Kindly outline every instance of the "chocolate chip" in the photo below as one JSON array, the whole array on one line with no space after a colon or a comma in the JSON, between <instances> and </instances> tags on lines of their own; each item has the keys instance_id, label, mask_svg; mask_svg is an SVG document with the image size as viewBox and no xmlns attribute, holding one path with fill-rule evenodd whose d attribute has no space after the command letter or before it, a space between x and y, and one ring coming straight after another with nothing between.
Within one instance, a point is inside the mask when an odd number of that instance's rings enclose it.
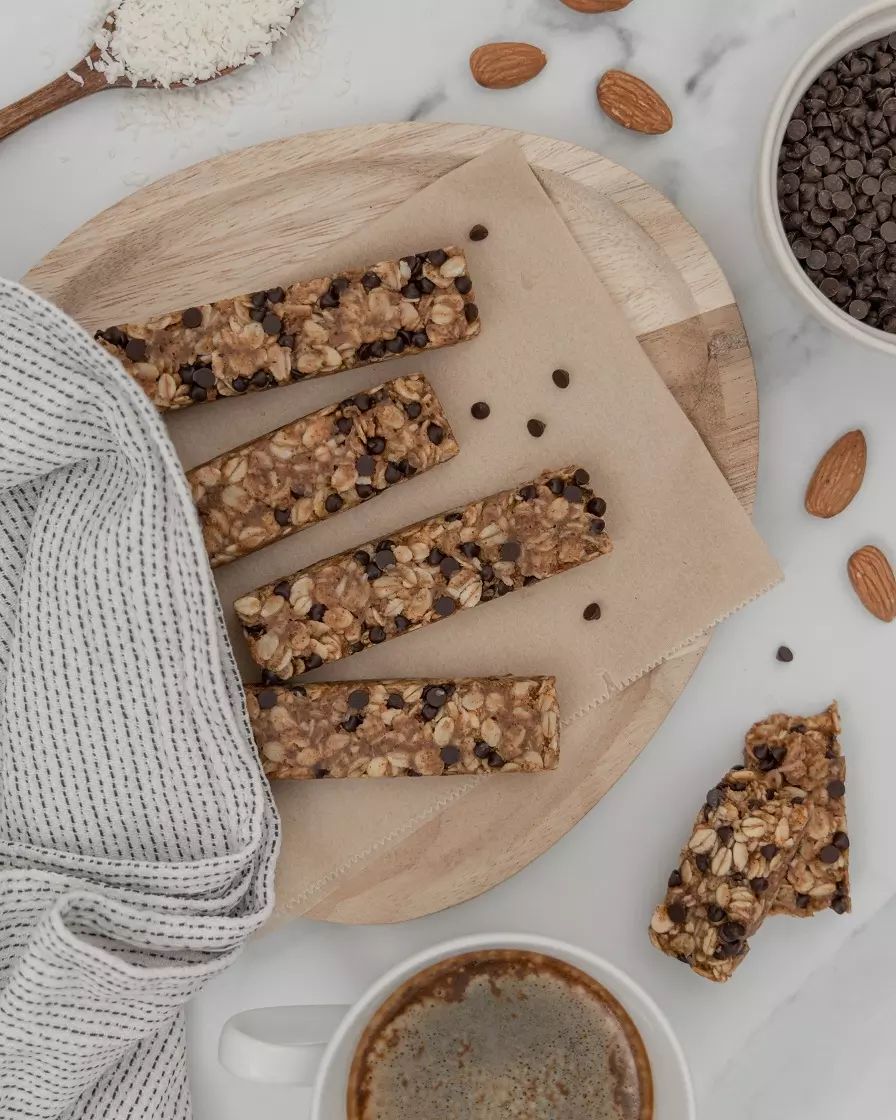
<instances>
[{"instance_id":1,"label":"chocolate chip","mask_svg":"<svg viewBox=\"0 0 896 1120\"><path fill-rule=\"evenodd\" d=\"M740 955L743 950L743 944L739 941L723 942L716 949L714 956L719 959L728 959Z\"/></svg>"},{"instance_id":2,"label":"chocolate chip","mask_svg":"<svg viewBox=\"0 0 896 1120\"><path fill-rule=\"evenodd\" d=\"M273 588L273 594L288 600L290 598L291 590L291 586L289 580L280 580Z\"/></svg>"},{"instance_id":3,"label":"chocolate chip","mask_svg":"<svg viewBox=\"0 0 896 1120\"><path fill-rule=\"evenodd\" d=\"M319 765L314 767L313 772L315 779L324 779L329 773L329 769Z\"/></svg>"},{"instance_id":4,"label":"chocolate chip","mask_svg":"<svg viewBox=\"0 0 896 1120\"><path fill-rule=\"evenodd\" d=\"M848 907L847 900L841 895L836 895L831 899L830 908L836 913L841 915L847 912Z\"/></svg>"},{"instance_id":5,"label":"chocolate chip","mask_svg":"<svg viewBox=\"0 0 896 1120\"><path fill-rule=\"evenodd\" d=\"M502 596L512 591L513 589L512 585L501 580L497 585L496 590L498 596Z\"/></svg>"},{"instance_id":6,"label":"chocolate chip","mask_svg":"<svg viewBox=\"0 0 896 1120\"><path fill-rule=\"evenodd\" d=\"M400 481L403 476L399 468L394 464L390 462L387 465L384 476L387 484L392 485Z\"/></svg>"},{"instance_id":7,"label":"chocolate chip","mask_svg":"<svg viewBox=\"0 0 896 1120\"><path fill-rule=\"evenodd\" d=\"M570 383L570 374L564 369L555 369L552 374L552 380L557 387L564 389L568 387Z\"/></svg>"},{"instance_id":8,"label":"chocolate chip","mask_svg":"<svg viewBox=\"0 0 896 1120\"><path fill-rule=\"evenodd\" d=\"M578 504L583 500L583 495L581 489L574 485L569 485L563 489L563 496L569 503Z\"/></svg>"},{"instance_id":9,"label":"chocolate chip","mask_svg":"<svg viewBox=\"0 0 896 1120\"><path fill-rule=\"evenodd\" d=\"M396 559L394 554L390 548L382 548L375 553L373 558L373 562L381 571L385 571L396 564Z\"/></svg>"},{"instance_id":10,"label":"chocolate chip","mask_svg":"<svg viewBox=\"0 0 896 1120\"><path fill-rule=\"evenodd\" d=\"M332 514L337 512L342 509L344 502L340 495L333 493L335 494L328 495L324 503L326 511Z\"/></svg>"},{"instance_id":11,"label":"chocolate chip","mask_svg":"<svg viewBox=\"0 0 896 1120\"><path fill-rule=\"evenodd\" d=\"M474 303L470 302L465 304L464 309L464 313L466 321L471 324L477 320L479 316L479 311L478 306Z\"/></svg>"},{"instance_id":12,"label":"chocolate chip","mask_svg":"<svg viewBox=\"0 0 896 1120\"><path fill-rule=\"evenodd\" d=\"M591 521L589 527L589 531L593 534L597 535L603 533L606 527L604 519L599 518Z\"/></svg>"},{"instance_id":13,"label":"chocolate chip","mask_svg":"<svg viewBox=\"0 0 896 1120\"><path fill-rule=\"evenodd\" d=\"M590 475L586 470L579 468L573 473L573 481L577 487L587 487L590 482Z\"/></svg>"},{"instance_id":14,"label":"chocolate chip","mask_svg":"<svg viewBox=\"0 0 896 1120\"><path fill-rule=\"evenodd\" d=\"M549 479L547 485L550 492L556 496L560 496L563 492L565 485L564 479L557 477L553 478Z\"/></svg>"},{"instance_id":15,"label":"chocolate chip","mask_svg":"<svg viewBox=\"0 0 896 1120\"><path fill-rule=\"evenodd\" d=\"M494 577L494 570L492 566L488 564L482 566L481 571L481 577L484 582L490 582Z\"/></svg>"},{"instance_id":16,"label":"chocolate chip","mask_svg":"<svg viewBox=\"0 0 896 1120\"><path fill-rule=\"evenodd\" d=\"M349 435L353 429L353 423L351 419L347 417L340 417L335 422L335 427L338 433L345 435Z\"/></svg>"},{"instance_id":17,"label":"chocolate chip","mask_svg":"<svg viewBox=\"0 0 896 1120\"><path fill-rule=\"evenodd\" d=\"M589 500L586 506L587 512L595 517L602 518L606 512L607 504L604 499L596 497Z\"/></svg>"},{"instance_id":18,"label":"chocolate chip","mask_svg":"<svg viewBox=\"0 0 896 1120\"><path fill-rule=\"evenodd\" d=\"M439 567L442 574L446 579L450 579L453 574L461 569L460 563L452 557L445 557L440 563Z\"/></svg>"},{"instance_id":19,"label":"chocolate chip","mask_svg":"<svg viewBox=\"0 0 896 1120\"><path fill-rule=\"evenodd\" d=\"M413 346L419 349L423 349L427 347L429 339L426 333L422 331L413 333L412 338L412 342Z\"/></svg>"},{"instance_id":20,"label":"chocolate chip","mask_svg":"<svg viewBox=\"0 0 896 1120\"><path fill-rule=\"evenodd\" d=\"M447 617L454 613L455 607L455 601L449 596L442 596L435 601L434 606L436 613L442 617Z\"/></svg>"},{"instance_id":21,"label":"chocolate chip","mask_svg":"<svg viewBox=\"0 0 896 1120\"><path fill-rule=\"evenodd\" d=\"M795 896L795 903L798 909L805 909L808 907L810 899L807 894L797 893Z\"/></svg>"},{"instance_id":22,"label":"chocolate chip","mask_svg":"<svg viewBox=\"0 0 896 1120\"><path fill-rule=\"evenodd\" d=\"M750 880L750 884L755 894L760 895L766 892L769 887L769 880L765 877L760 876Z\"/></svg>"},{"instance_id":23,"label":"chocolate chip","mask_svg":"<svg viewBox=\"0 0 896 1120\"><path fill-rule=\"evenodd\" d=\"M411 419L415 419L419 417L422 411L422 406L420 402L412 401L404 405L406 415Z\"/></svg>"},{"instance_id":24,"label":"chocolate chip","mask_svg":"<svg viewBox=\"0 0 896 1120\"><path fill-rule=\"evenodd\" d=\"M363 550L358 550L353 555L353 559L362 567L366 569L371 562L371 558L369 553Z\"/></svg>"},{"instance_id":25,"label":"chocolate chip","mask_svg":"<svg viewBox=\"0 0 896 1120\"><path fill-rule=\"evenodd\" d=\"M207 390L198 385L196 385L191 387L189 395L194 402L201 402L207 400Z\"/></svg>"},{"instance_id":26,"label":"chocolate chip","mask_svg":"<svg viewBox=\"0 0 896 1120\"><path fill-rule=\"evenodd\" d=\"M415 283L411 282L401 288L401 295L407 300L419 300L421 296L421 292L419 288Z\"/></svg>"},{"instance_id":27,"label":"chocolate chip","mask_svg":"<svg viewBox=\"0 0 896 1120\"><path fill-rule=\"evenodd\" d=\"M360 711L366 707L369 702L369 693L363 690L353 690L349 695L347 701L349 708Z\"/></svg>"},{"instance_id":28,"label":"chocolate chip","mask_svg":"<svg viewBox=\"0 0 896 1120\"><path fill-rule=\"evenodd\" d=\"M793 654L789 647L784 646L780 646L776 653L776 658L779 662L788 663L793 661Z\"/></svg>"},{"instance_id":29,"label":"chocolate chip","mask_svg":"<svg viewBox=\"0 0 896 1120\"><path fill-rule=\"evenodd\" d=\"M317 622L322 622L326 613L326 606L321 603L314 603L309 610L309 618Z\"/></svg>"},{"instance_id":30,"label":"chocolate chip","mask_svg":"<svg viewBox=\"0 0 896 1120\"><path fill-rule=\"evenodd\" d=\"M478 420L485 420L490 414L490 406L485 402L475 402L471 408L471 415Z\"/></svg>"},{"instance_id":31,"label":"chocolate chip","mask_svg":"<svg viewBox=\"0 0 896 1120\"><path fill-rule=\"evenodd\" d=\"M268 371L264 370L258 370L250 377L250 384L254 387L260 389L266 388L268 384Z\"/></svg>"},{"instance_id":32,"label":"chocolate chip","mask_svg":"<svg viewBox=\"0 0 896 1120\"><path fill-rule=\"evenodd\" d=\"M505 760L502 755L493 749L488 756L488 764L491 768L498 769L502 768L505 764Z\"/></svg>"},{"instance_id":33,"label":"chocolate chip","mask_svg":"<svg viewBox=\"0 0 896 1120\"><path fill-rule=\"evenodd\" d=\"M356 470L359 476L364 477L371 477L376 469L376 463L372 456L368 455L362 455L357 458L355 464Z\"/></svg>"},{"instance_id":34,"label":"chocolate chip","mask_svg":"<svg viewBox=\"0 0 896 1120\"><path fill-rule=\"evenodd\" d=\"M597 620L601 619L601 609L598 603L592 602L586 606L583 612L583 618L588 621Z\"/></svg>"},{"instance_id":35,"label":"chocolate chip","mask_svg":"<svg viewBox=\"0 0 896 1120\"><path fill-rule=\"evenodd\" d=\"M710 861L709 856L703 853L695 855L695 864L700 871L704 873L708 871L710 867Z\"/></svg>"},{"instance_id":36,"label":"chocolate chip","mask_svg":"<svg viewBox=\"0 0 896 1120\"><path fill-rule=\"evenodd\" d=\"M403 615L397 615L393 620L397 632L401 633L408 629L410 625L410 621Z\"/></svg>"},{"instance_id":37,"label":"chocolate chip","mask_svg":"<svg viewBox=\"0 0 896 1120\"><path fill-rule=\"evenodd\" d=\"M484 225L476 224L470 229L469 234L470 240L476 242L481 241L487 238L489 234L488 230Z\"/></svg>"},{"instance_id":38,"label":"chocolate chip","mask_svg":"<svg viewBox=\"0 0 896 1120\"><path fill-rule=\"evenodd\" d=\"M719 924L725 921L727 916L725 910L717 904L713 903L707 907L707 917L710 922L714 924Z\"/></svg>"},{"instance_id":39,"label":"chocolate chip","mask_svg":"<svg viewBox=\"0 0 896 1120\"><path fill-rule=\"evenodd\" d=\"M715 787L706 794L706 804L712 809L718 809L725 799L724 794L718 787Z\"/></svg>"},{"instance_id":40,"label":"chocolate chip","mask_svg":"<svg viewBox=\"0 0 896 1120\"><path fill-rule=\"evenodd\" d=\"M438 268L445 263L448 258L448 255L442 248L430 251L424 255L429 262L429 263Z\"/></svg>"},{"instance_id":41,"label":"chocolate chip","mask_svg":"<svg viewBox=\"0 0 896 1120\"><path fill-rule=\"evenodd\" d=\"M431 422L427 427L427 437L431 443L437 446L443 442L444 436L444 429L439 425Z\"/></svg>"},{"instance_id":42,"label":"chocolate chip","mask_svg":"<svg viewBox=\"0 0 896 1120\"><path fill-rule=\"evenodd\" d=\"M670 920L677 924L682 924L687 919L687 910L684 904L679 901L671 902L667 907L667 914Z\"/></svg>"},{"instance_id":43,"label":"chocolate chip","mask_svg":"<svg viewBox=\"0 0 896 1120\"><path fill-rule=\"evenodd\" d=\"M440 757L445 766L450 766L459 762L461 758L461 751L455 746L447 746L440 749Z\"/></svg>"},{"instance_id":44,"label":"chocolate chip","mask_svg":"<svg viewBox=\"0 0 896 1120\"><path fill-rule=\"evenodd\" d=\"M840 850L833 843L822 847L819 853L819 858L822 863L829 864L834 864L840 859Z\"/></svg>"},{"instance_id":45,"label":"chocolate chip","mask_svg":"<svg viewBox=\"0 0 896 1120\"><path fill-rule=\"evenodd\" d=\"M126 347L128 339L126 334L117 327L112 327L105 331L97 331L94 338L103 338L112 345L121 348Z\"/></svg>"},{"instance_id":46,"label":"chocolate chip","mask_svg":"<svg viewBox=\"0 0 896 1120\"><path fill-rule=\"evenodd\" d=\"M373 644L379 644L385 641L387 636L385 630L378 626L374 626L368 632L369 641Z\"/></svg>"},{"instance_id":47,"label":"chocolate chip","mask_svg":"<svg viewBox=\"0 0 896 1120\"><path fill-rule=\"evenodd\" d=\"M669 876L667 885L669 889L674 889L682 885L682 877L679 870L675 869Z\"/></svg>"},{"instance_id":48,"label":"chocolate chip","mask_svg":"<svg viewBox=\"0 0 896 1120\"><path fill-rule=\"evenodd\" d=\"M478 558L481 552L480 547L474 542L461 542L460 550L464 556L470 559Z\"/></svg>"},{"instance_id":49,"label":"chocolate chip","mask_svg":"<svg viewBox=\"0 0 896 1120\"><path fill-rule=\"evenodd\" d=\"M399 710L404 708L404 700L401 694L393 692L388 695L387 700L387 707L391 709Z\"/></svg>"},{"instance_id":50,"label":"chocolate chip","mask_svg":"<svg viewBox=\"0 0 896 1120\"><path fill-rule=\"evenodd\" d=\"M441 685L432 685L425 687L422 693L422 698L425 703L436 709L441 709L447 701L448 697L447 691Z\"/></svg>"},{"instance_id":51,"label":"chocolate chip","mask_svg":"<svg viewBox=\"0 0 896 1120\"><path fill-rule=\"evenodd\" d=\"M194 329L202 325L202 312L200 308L193 307L185 310L182 314L182 323L185 328Z\"/></svg>"},{"instance_id":52,"label":"chocolate chip","mask_svg":"<svg viewBox=\"0 0 896 1120\"><path fill-rule=\"evenodd\" d=\"M529 434L537 438L542 436L546 428L545 423L537 419L530 419L527 423L527 429Z\"/></svg>"},{"instance_id":53,"label":"chocolate chip","mask_svg":"<svg viewBox=\"0 0 896 1120\"><path fill-rule=\"evenodd\" d=\"M272 313L267 313L262 320L262 328L267 335L279 335L282 330L282 322L279 316Z\"/></svg>"},{"instance_id":54,"label":"chocolate chip","mask_svg":"<svg viewBox=\"0 0 896 1120\"><path fill-rule=\"evenodd\" d=\"M849 847L849 838L845 832L838 830L833 834L832 841L833 845L840 851L846 851Z\"/></svg>"},{"instance_id":55,"label":"chocolate chip","mask_svg":"<svg viewBox=\"0 0 896 1120\"><path fill-rule=\"evenodd\" d=\"M742 941L746 934L745 926L742 923L735 921L724 922L719 931L719 935L722 941L730 944Z\"/></svg>"},{"instance_id":56,"label":"chocolate chip","mask_svg":"<svg viewBox=\"0 0 896 1120\"><path fill-rule=\"evenodd\" d=\"M784 761L787 753L787 747L783 745L778 745L770 748L770 753L775 762L779 765Z\"/></svg>"},{"instance_id":57,"label":"chocolate chip","mask_svg":"<svg viewBox=\"0 0 896 1120\"><path fill-rule=\"evenodd\" d=\"M842 780L836 779L829 782L827 786L827 794L833 799L839 799L843 797L845 793L845 786Z\"/></svg>"},{"instance_id":58,"label":"chocolate chip","mask_svg":"<svg viewBox=\"0 0 896 1120\"><path fill-rule=\"evenodd\" d=\"M256 698L259 706L263 710L267 710L276 706L278 699L278 694L272 690L266 690L257 694Z\"/></svg>"},{"instance_id":59,"label":"chocolate chip","mask_svg":"<svg viewBox=\"0 0 896 1120\"><path fill-rule=\"evenodd\" d=\"M473 287L471 279L467 276L459 276L454 281L456 290L463 295L469 294Z\"/></svg>"},{"instance_id":60,"label":"chocolate chip","mask_svg":"<svg viewBox=\"0 0 896 1120\"><path fill-rule=\"evenodd\" d=\"M723 825L717 829L717 833L719 840L722 844L727 845L733 838L733 828L727 825Z\"/></svg>"},{"instance_id":61,"label":"chocolate chip","mask_svg":"<svg viewBox=\"0 0 896 1120\"><path fill-rule=\"evenodd\" d=\"M362 277L361 282L364 288L369 291L379 287L382 282L379 276L373 273L369 272Z\"/></svg>"},{"instance_id":62,"label":"chocolate chip","mask_svg":"<svg viewBox=\"0 0 896 1120\"><path fill-rule=\"evenodd\" d=\"M289 508L279 508L274 510L274 518L278 525L285 527L291 523L291 512Z\"/></svg>"},{"instance_id":63,"label":"chocolate chip","mask_svg":"<svg viewBox=\"0 0 896 1120\"><path fill-rule=\"evenodd\" d=\"M511 562L515 562L520 558L522 550L520 543L516 541L510 540L503 543L500 547L500 556L503 561Z\"/></svg>"},{"instance_id":64,"label":"chocolate chip","mask_svg":"<svg viewBox=\"0 0 896 1120\"><path fill-rule=\"evenodd\" d=\"M142 361L147 356L147 348L145 340L134 338L130 338L125 345L125 352L128 358L134 361Z\"/></svg>"},{"instance_id":65,"label":"chocolate chip","mask_svg":"<svg viewBox=\"0 0 896 1120\"><path fill-rule=\"evenodd\" d=\"M386 449L387 444L385 438L381 436L372 436L367 439L365 446L370 455L374 456L382 454Z\"/></svg>"}]
</instances>

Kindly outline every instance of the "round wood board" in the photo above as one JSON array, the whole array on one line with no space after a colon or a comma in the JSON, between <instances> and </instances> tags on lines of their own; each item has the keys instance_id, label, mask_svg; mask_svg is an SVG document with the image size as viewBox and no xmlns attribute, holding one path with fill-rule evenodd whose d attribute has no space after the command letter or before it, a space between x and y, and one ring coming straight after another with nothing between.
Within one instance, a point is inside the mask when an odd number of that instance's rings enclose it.
<instances>
[{"instance_id":1,"label":"round wood board","mask_svg":"<svg viewBox=\"0 0 896 1120\"><path fill-rule=\"evenodd\" d=\"M701 436L745 508L752 510L758 461L758 393L749 345L729 285L706 245L672 203L630 171L586 149L556 140L484 126L403 123L353 127L300 136L231 153L170 176L136 193L77 230L32 270L23 281L92 329L130 317L135 308L146 310L147 291L162 302L153 312L187 304L211 279L218 294L253 290L253 280L270 274L272 258L289 262L290 247L301 242L303 254L323 249L497 142L516 136L540 180L637 335L644 349ZM390 831L356 837L356 855L335 873L321 877L303 866L302 808L323 789L316 783L280 783L274 787L285 821L280 867L290 862L290 890L278 889L276 921L300 915L342 923L385 923L420 917L473 897L511 876L556 842L595 805L640 753L685 687L709 638L693 644L593 711L588 757L566 758L548 787L533 779L496 789L495 778L465 784L461 797L447 790L439 809ZM467 828L471 798L482 802L477 835ZM337 823L342 831L354 828L349 816ZM457 810L464 803L463 828Z\"/></svg>"}]
</instances>

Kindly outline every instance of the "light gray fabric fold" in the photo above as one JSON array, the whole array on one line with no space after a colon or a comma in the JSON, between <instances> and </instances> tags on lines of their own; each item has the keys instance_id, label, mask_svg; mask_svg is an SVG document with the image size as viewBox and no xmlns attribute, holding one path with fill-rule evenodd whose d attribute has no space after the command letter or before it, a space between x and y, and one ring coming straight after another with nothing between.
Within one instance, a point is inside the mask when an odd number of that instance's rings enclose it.
<instances>
[{"instance_id":1,"label":"light gray fabric fold","mask_svg":"<svg viewBox=\"0 0 896 1120\"><path fill-rule=\"evenodd\" d=\"M0 280L0 1118L186 1118L190 1113L184 1054L183 1004L226 966L270 911L278 825L269 791L256 760L241 690L186 480L162 423L138 385L69 318L20 286Z\"/></svg>"}]
</instances>

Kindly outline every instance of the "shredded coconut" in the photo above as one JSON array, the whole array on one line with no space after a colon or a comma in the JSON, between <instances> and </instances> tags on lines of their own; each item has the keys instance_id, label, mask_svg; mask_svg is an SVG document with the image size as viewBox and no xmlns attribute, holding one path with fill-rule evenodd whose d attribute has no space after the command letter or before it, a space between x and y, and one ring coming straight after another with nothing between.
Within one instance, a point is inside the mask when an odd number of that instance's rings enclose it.
<instances>
[{"instance_id":1,"label":"shredded coconut","mask_svg":"<svg viewBox=\"0 0 896 1120\"><path fill-rule=\"evenodd\" d=\"M104 73L110 85L125 77L133 85L142 80L167 88L177 82L189 86L214 77L223 71L252 63L256 56L269 56L274 43L283 36L303 0L119 0L107 21L96 34L95 43L101 55L94 68Z\"/></svg>"},{"instance_id":2,"label":"shredded coconut","mask_svg":"<svg viewBox=\"0 0 896 1120\"><path fill-rule=\"evenodd\" d=\"M234 114L243 106L269 106L269 114L285 123L291 120L301 92L309 82L320 75L322 50L331 18L331 0L303 0L303 6L272 54L259 60L256 66L239 68L233 75L188 89L160 90L135 90L119 100L118 128L166 132L175 147L190 147L195 129L228 127L227 136L238 136L241 130L233 125Z\"/></svg>"}]
</instances>

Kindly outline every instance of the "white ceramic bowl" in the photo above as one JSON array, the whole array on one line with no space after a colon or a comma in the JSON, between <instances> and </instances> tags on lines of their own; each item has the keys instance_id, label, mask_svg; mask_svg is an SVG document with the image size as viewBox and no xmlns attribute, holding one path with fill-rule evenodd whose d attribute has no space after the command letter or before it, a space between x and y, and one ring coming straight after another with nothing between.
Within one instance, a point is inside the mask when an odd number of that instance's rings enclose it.
<instances>
[{"instance_id":1,"label":"white ceramic bowl","mask_svg":"<svg viewBox=\"0 0 896 1120\"><path fill-rule=\"evenodd\" d=\"M821 294L805 274L787 242L777 205L777 161L786 128L793 111L805 92L822 72L848 52L874 39L896 32L896 2L884 0L853 14L830 29L803 54L790 71L774 104L765 131L759 160L758 206L760 222L773 257L793 289L817 317L841 334L891 355L896 355L896 336L869 326L855 319Z\"/></svg>"}]
</instances>

